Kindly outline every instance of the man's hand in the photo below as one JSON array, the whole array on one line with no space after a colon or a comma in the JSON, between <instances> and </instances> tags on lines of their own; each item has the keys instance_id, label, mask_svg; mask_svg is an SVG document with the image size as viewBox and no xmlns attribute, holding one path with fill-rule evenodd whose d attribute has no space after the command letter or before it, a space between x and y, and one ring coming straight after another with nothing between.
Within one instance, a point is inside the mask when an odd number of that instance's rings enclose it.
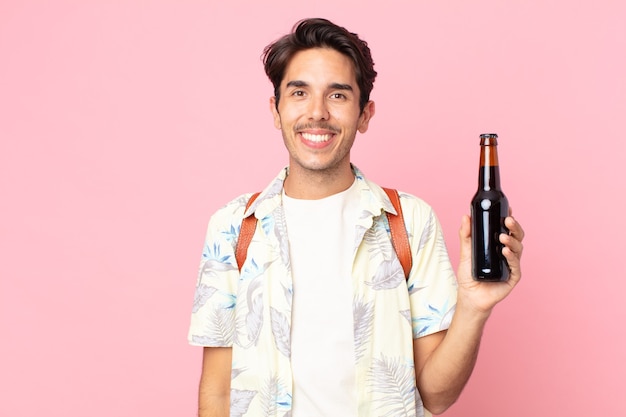
<instances>
[{"instance_id":1,"label":"man's hand","mask_svg":"<svg viewBox=\"0 0 626 417\"><path fill-rule=\"evenodd\" d=\"M505 220L505 225L509 230L509 234L501 234L499 238L501 243L505 245L502 252L506 259L511 271L509 280L504 282L478 282L473 279L471 273L471 230L470 217L466 215L462 217L462 223L459 231L460 243L460 260L457 275L459 287L458 295L460 303L463 303L466 308L474 309L477 313L489 314L495 305L508 295L521 279L521 271L520 262L523 250L522 241L524 237L524 232L520 224L511 216L512 212L509 209L509 216Z\"/></svg>"}]
</instances>

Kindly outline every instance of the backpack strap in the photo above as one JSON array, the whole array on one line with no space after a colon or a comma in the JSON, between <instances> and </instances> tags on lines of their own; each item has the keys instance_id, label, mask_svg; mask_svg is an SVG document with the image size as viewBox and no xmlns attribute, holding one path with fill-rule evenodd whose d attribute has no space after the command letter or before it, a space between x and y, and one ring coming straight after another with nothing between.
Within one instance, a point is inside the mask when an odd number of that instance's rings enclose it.
<instances>
[{"instance_id":1,"label":"backpack strap","mask_svg":"<svg viewBox=\"0 0 626 417\"><path fill-rule=\"evenodd\" d=\"M239 236L236 247L235 255L237 264L240 272L243 264L247 256L248 247L256 230L257 218L253 215L249 215L242 220ZM257 192L251 196L246 205L246 211L261 193Z\"/></svg>"},{"instance_id":2,"label":"backpack strap","mask_svg":"<svg viewBox=\"0 0 626 417\"><path fill-rule=\"evenodd\" d=\"M412 266L412 258L411 251L398 193L396 189L383 188L390 199L398 215L394 215L390 213L386 213L389 224L392 244L401 264L407 280ZM247 250L256 229L257 220L254 215L250 215L242 220L239 237L236 246L235 255L237 264L240 272L243 264L247 256ZM260 193L255 193L250 198L246 205L245 211L249 208L256 199Z\"/></svg>"},{"instance_id":3,"label":"backpack strap","mask_svg":"<svg viewBox=\"0 0 626 417\"><path fill-rule=\"evenodd\" d=\"M398 257L404 271L406 279L408 280L412 265L412 256L401 205L397 190L382 187L390 199L397 213L397 215L388 212L386 213L390 229L392 244Z\"/></svg>"}]
</instances>

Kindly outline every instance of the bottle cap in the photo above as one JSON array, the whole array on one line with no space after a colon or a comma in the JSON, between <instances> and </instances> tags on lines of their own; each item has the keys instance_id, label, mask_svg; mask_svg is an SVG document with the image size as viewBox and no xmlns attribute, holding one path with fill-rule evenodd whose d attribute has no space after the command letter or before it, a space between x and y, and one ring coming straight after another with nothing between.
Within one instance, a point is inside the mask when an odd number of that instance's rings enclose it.
<instances>
[{"instance_id":1,"label":"bottle cap","mask_svg":"<svg viewBox=\"0 0 626 417\"><path fill-rule=\"evenodd\" d=\"M482 145L497 145L497 141L498 135L495 133L482 133L484 134L480 134L481 144Z\"/></svg>"}]
</instances>

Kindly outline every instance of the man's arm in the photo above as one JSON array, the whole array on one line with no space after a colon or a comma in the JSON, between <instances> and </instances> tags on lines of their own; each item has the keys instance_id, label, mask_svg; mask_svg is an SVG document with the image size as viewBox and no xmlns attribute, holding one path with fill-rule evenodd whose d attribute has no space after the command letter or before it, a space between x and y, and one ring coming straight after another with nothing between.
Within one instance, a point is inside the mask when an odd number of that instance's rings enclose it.
<instances>
[{"instance_id":1,"label":"man's arm","mask_svg":"<svg viewBox=\"0 0 626 417\"><path fill-rule=\"evenodd\" d=\"M475 365L482 333L487 320L494 306L509 294L521 278L520 260L523 249L522 241L524 233L520 225L511 217L507 217L505 223L510 231L509 235L502 234L499 239L505 246L503 252L511 269L511 274L508 282L488 283L474 281L471 276L471 255L470 220L468 216L464 216L459 234L461 243L460 260L457 278L459 284L456 310L448 330L422 337L414 340L414 351L417 386L426 408L434 414L440 414L456 401L469 378Z\"/></svg>"},{"instance_id":2,"label":"man's arm","mask_svg":"<svg viewBox=\"0 0 626 417\"><path fill-rule=\"evenodd\" d=\"M434 414L441 414L457 400L470 377L476 362L484 322L479 319L474 323L459 318L452 321L449 329L414 340L414 350L416 369L417 387L424 403L424 407ZM460 317L458 305L454 317Z\"/></svg>"},{"instance_id":3,"label":"man's arm","mask_svg":"<svg viewBox=\"0 0 626 417\"><path fill-rule=\"evenodd\" d=\"M230 405L230 389L232 354L232 348L228 347L205 347L203 353L203 358L202 371L199 388L198 417L228 417Z\"/></svg>"}]
</instances>

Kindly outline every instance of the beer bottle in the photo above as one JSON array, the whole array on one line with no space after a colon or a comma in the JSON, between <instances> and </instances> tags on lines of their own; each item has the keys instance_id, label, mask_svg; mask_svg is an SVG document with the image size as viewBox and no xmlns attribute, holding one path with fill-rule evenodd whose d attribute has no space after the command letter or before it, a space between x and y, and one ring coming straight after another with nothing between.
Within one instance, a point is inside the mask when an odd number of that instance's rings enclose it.
<instances>
[{"instance_id":1,"label":"beer bottle","mask_svg":"<svg viewBox=\"0 0 626 417\"><path fill-rule=\"evenodd\" d=\"M506 260L502 254L503 245L499 242L499 233L509 233L504 224L504 220L508 215L508 201L501 189L497 149L497 134L480 134L480 144L481 148L478 189L471 202L471 231L472 253L472 274L474 279L478 281L508 281L510 271Z\"/></svg>"}]
</instances>

